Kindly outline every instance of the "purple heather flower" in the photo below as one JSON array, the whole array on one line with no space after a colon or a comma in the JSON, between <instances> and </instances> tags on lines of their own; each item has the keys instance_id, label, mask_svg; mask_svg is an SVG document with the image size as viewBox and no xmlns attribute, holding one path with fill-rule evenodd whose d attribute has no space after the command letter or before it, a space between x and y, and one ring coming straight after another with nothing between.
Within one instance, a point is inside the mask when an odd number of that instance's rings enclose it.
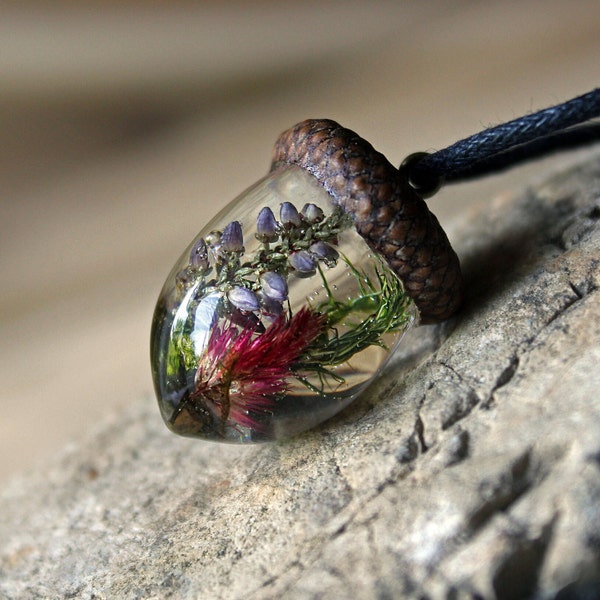
<instances>
[{"instance_id":1,"label":"purple heather flower","mask_svg":"<svg viewBox=\"0 0 600 600\"><path fill-rule=\"evenodd\" d=\"M307 277L315 273L317 265L317 261L313 255L307 251L301 250L290 254L288 261L291 267L295 270L295 274L301 277Z\"/></svg>"},{"instance_id":2,"label":"purple heather flower","mask_svg":"<svg viewBox=\"0 0 600 600\"><path fill-rule=\"evenodd\" d=\"M193 247L190 253L190 257L189 259L190 265L193 269L204 272L208 271L210 268L208 257L208 251L206 243L204 239L200 238Z\"/></svg>"},{"instance_id":3,"label":"purple heather flower","mask_svg":"<svg viewBox=\"0 0 600 600\"><path fill-rule=\"evenodd\" d=\"M237 221L232 221L223 230L221 238L221 247L222 251L235 253L244 251L242 229L241 224Z\"/></svg>"},{"instance_id":4,"label":"purple heather flower","mask_svg":"<svg viewBox=\"0 0 600 600\"><path fill-rule=\"evenodd\" d=\"M269 207L263 207L259 213L257 219L257 233L256 235L259 240L263 242L273 242L278 239L277 222L272 211Z\"/></svg>"},{"instance_id":5,"label":"purple heather flower","mask_svg":"<svg viewBox=\"0 0 600 600\"><path fill-rule=\"evenodd\" d=\"M308 203L303 206L301 213L305 220L309 223L316 223L321 222L324 218L324 213L322 209L313 203Z\"/></svg>"},{"instance_id":6,"label":"purple heather flower","mask_svg":"<svg viewBox=\"0 0 600 600\"><path fill-rule=\"evenodd\" d=\"M288 227L293 226L299 226L301 221L299 214L296 208L292 203L288 202L282 202L280 209L280 219L283 225Z\"/></svg>"},{"instance_id":7,"label":"purple heather flower","mask_svg":"<svg viewBox=\"0 0 600 600\"><path fill-rule=\"evenodd\" d=\"M261 302L262 312L267 316L272 318L280 315L283 311L283 306L281 301L274 300L265 295L261 290L258 294Z\"/></svg>"},{"instance_id":8,"label":"purple heather flower","mask_svg":"<svg viewBox=\"0 0 600 600\"><path fill-rule=\"evenodd\" d=\"M236 286L229 291L227 296L232 305L241 310L248 311L254 311L258 310L260 305L258 298L254 292L244 287Z\"/></svg>"},{"instance_id":9,"label":"purple heather flower","mask_svg":"<svg viewBox=\"0 0 600 600\"><path fill-rule=\"evenodd\" d=\"M262 290L265 296L275 301L282 302L288 297L288 287L286 279L279 273L272 271L268 271L261 275L260 282Z\"/></svg>"},{"instance_id":10,"label":"purple heather flower","mask_svg":"<svg viewBox=\"0 0 600 600\"><path fill-rule=\"evenodd\" d=\"M311 253L319 259L324 261L326 265L330 267L335 266L339 257L339 253L329 244L325 242L321 241L317 241L310 246L309 251Z\"/></svg>"}]
</instances>

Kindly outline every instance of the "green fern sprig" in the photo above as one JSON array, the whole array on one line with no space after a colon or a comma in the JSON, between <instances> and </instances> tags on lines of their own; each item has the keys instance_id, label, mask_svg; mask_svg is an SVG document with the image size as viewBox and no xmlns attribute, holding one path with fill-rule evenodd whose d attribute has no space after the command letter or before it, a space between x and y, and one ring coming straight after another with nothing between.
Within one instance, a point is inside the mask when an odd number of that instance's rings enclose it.
<instances>
[{"instance_id":1,"label":"green fern sprig","mask_svg":"<svg viewBox=\"0 0 600 600\"><path fill-rule=\"evenodd\" d=\"M375 271L376 284L367 274L356 269L346 256L342 256L355 278L361 291L360 297L343 302L336 301L321 270L321 275L328 298L325 302L318 306L316 310L327 316L327 331L313 342L293 368L296 373L316 373L322 384L329 376L339 383L343 383L343 378L333 372L331 368L349 361L353 356L370 346L385 347L383 336L387 333L402 329L412 318L412 302L404 290L401 281L393 276L386 277L379 269ZM348 322L349 317L362 314L368 311L370 315L355 323ZM338 325L343 324L348 330L338 334ZM305 377L299 379L306 385Z\"/></svg>"}]
</instances>

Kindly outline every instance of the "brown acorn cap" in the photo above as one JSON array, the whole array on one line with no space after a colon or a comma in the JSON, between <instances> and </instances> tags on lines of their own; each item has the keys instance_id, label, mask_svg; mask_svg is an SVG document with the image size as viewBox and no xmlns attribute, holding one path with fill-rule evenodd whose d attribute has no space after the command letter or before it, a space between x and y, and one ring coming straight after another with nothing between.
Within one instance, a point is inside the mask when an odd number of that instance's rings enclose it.
<instances>
[{"instance_id":1,"label":"brown acorn cap","mask_svg":"<svg viewBox=\"0 0 600 600\"><path fill-rule=\"evenodd\" d=\"M272 171L284 164L296 165L311 173L329 193L335 203L352 216L356 229L373 249L384 257L403 282L406 291L419 310L422 323L435 322L448 318L459 308L462 296L462 282L459 261L438 221L406 179L385 157L355 133L331 120L305 120L280 135L275 145L272 166Z\"/></svg>"}]
</instances>

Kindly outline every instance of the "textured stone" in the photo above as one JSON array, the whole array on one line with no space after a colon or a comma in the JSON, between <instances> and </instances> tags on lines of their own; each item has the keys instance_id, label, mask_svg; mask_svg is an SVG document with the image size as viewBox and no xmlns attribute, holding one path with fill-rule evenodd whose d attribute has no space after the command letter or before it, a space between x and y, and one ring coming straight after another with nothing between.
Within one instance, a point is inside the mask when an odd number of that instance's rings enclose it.
<instances>
[{"instance_id":1,"label":"textured stone","mask_svg":"<svg viewBox=\"0 0 600 600\"><path fill-rule=\"evenodd\" d=\"M124 414L114 415L83 444L68 448L42 470L14 480L0 495L0 596L10 598L78 597L83 598L349 598L549 598L567 585L591 585L600 572L600 230L600 161L593 155L587 163L523 193L499 198L464 219L450 234L463 261L467 284L465 308L449 323L417 329L406 349L357 403L319 429L290 441L248 448L184 440L167 432L151 398L136 402Z\"/></svg>"}]
</instances>

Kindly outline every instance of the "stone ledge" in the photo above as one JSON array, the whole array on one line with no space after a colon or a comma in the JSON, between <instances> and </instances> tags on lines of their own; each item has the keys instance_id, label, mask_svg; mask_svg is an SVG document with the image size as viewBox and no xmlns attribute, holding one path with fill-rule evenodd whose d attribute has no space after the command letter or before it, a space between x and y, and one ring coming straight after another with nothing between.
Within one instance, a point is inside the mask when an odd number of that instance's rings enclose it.
<instances>
[{"instance_id":1,"label":"stone ledge","mask_svg":"<svg viewBox=\"0 0 600 600\"><path fill-rule=\"evenodd\" d=\"M250 447L216 445L178 438L166 432L152 398L135 401L127 412L113 416L83 444L68 448L43 470L14 480L0 495L0 595L9 598L163 598L315 598L319 597L486 598L552 597L562 587L598 576L600 561L600 305L600 159L596 153L589 161L523 193L503 196L467 216L449 233L463 262L468 286L466 304L459 316L441 326L421 328L359 402L320 429L284 443Z\"/></svg>"}]
</instances>

